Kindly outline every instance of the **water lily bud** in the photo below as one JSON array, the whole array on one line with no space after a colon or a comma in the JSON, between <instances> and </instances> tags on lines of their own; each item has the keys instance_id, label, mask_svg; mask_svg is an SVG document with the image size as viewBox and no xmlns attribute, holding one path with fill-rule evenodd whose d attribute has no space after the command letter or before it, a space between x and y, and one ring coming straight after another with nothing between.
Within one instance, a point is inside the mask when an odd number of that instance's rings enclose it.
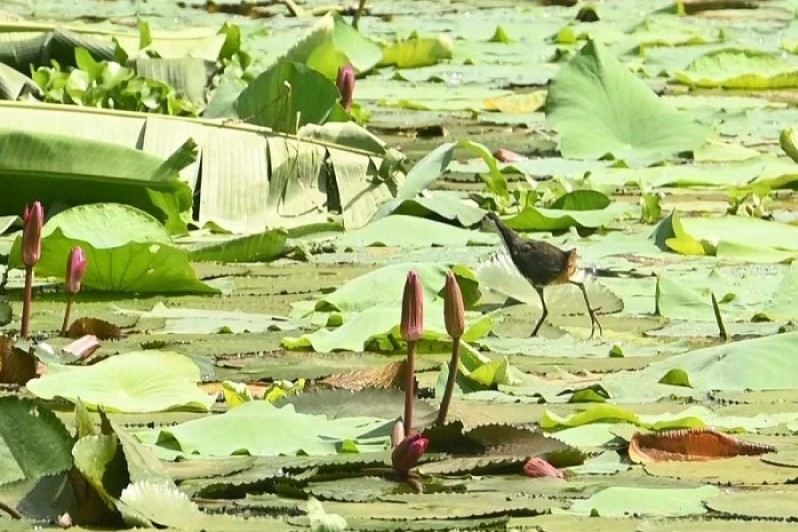
<instances>
[{"instance_id":1,"label":"water lily bud","mask_svg":"<svg viewBox=\"0 0 798 532\"><path fill-rule=\"evenodd\" d=\"M447 274L445 289L445 297L444 306L445 324L448 334L453 338L459 338L464 334L465 327L464 304L461 291L454 274L451 270Z\"/></svg>"},{"instance_id":2,"label":"water lily bud","mask_svg":"<svg viewBox=\"0 0 798 532\"><path fill-rule=\"evenodd\" d=\"M523 472L526 476L538 478L539 477L549 477L553 478L564 479L564 473L560 470L549 463L545 460L540 458L532 458L524 465Z\"/></svg>"},{"instance_id":3,"label":"water lily bud","mask_svg":"<svg viewBox=\"0 0 798 532\"><path fill-rule=\"evenodd\" d=\"M72 248L67 261L65 279L66 291L71 294L75 294L79 292L81 287L81 283L87 268L88 263L85 257L85 253L80 246Z\"/></svg>"},{"instance_id":4,"label":"water lily bud","mask_svg":"<svg viewBox=\"0 0 798 532\"><path fill-rule=\"evenodd\" d=\"M41 237L44 214L42 206L40 202L36 200L31 207L26 207L24 212L23 221L22 255L23 263L28 267L33 267L39 262L41 255Z\"/></svg>"},{"instance_id":5,"label":"water lily bud","mask_svg":"<svg viewBox=\"0 0 798 532\"><path fill-rule=\"evenodd\" d=\"M426 450L430 440L417 433L405 438L399 445L394 448L391 457L393 469L402 476L406 476L410 469L416 466L419 460Z\"/></svg>"},{"instance_id":6,"label":"water lily bud","mask_svg":"<svg viewBox=\"0 0 798 532\"><path fill-rule=\"evenodd\" d=\"M400 326L400 331L404 340L408 342L414 342L421 339L423 331L423 289L419 278L417 272L411 270L408 274L404 290L402 305L402 310Z\"/></svg>"},{"instance_id":7,"label":"water lily bud","mask_svg":"<svg viewBox=\"0 0 798 532\"><path fill-rule=\"evenodd\" d=\"M353 99L355 84L355 73L353 67L350 65L343 65L339 67L336 84L341 94L341 106L349 113Z\"/></svg>"}]
</instances>

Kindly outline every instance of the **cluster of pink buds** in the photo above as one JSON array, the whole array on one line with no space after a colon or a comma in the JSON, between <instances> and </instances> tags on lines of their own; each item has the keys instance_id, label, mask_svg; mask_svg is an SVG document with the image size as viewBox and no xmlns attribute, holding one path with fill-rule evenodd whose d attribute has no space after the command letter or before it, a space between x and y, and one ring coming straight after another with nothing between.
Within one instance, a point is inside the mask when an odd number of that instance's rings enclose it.
<instances>
[{"instance_id":1,"label":"cluster of pink buds","mask_svg":"<svg viewBox=\"0 0 798 532\"><path fill-rule=\"evenodd\" d=\"M21 335L25 338L30 337L30 317L32 301L32 289L34 274L34 268L41 260L42 230L44 219L44 211L40 201L35 201L32 206L25 208L23 219L23 230L21 254L23 263L25 267L25 284L23 296L23 307L21 327ZM67 295L67 302L62 330L62 335L66 334L69 316L74 297L80 290L82 281L88 265L84 251L81 247L73 247L68 257L65 276L65 284Z\"/></svg>"}]
</instances>

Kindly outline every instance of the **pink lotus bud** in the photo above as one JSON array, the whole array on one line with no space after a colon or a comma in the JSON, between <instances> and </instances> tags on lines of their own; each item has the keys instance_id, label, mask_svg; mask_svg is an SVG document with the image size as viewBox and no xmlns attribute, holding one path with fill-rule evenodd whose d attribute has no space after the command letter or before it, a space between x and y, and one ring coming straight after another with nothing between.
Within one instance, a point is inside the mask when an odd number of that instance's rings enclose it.
<instances>
[{"instance_id":1,"label":"pink lotus bud","mask_svg":"<svg viewBox=\"0 0 798 532\"><path fill-rule=\"evenodd\" d=\"M406 476L410 469L416 466L419 460L426 450L429 444L429 440L420 434L416 433L407 437L398 444L394 449L391 456L392 464L394 471L403 476Z\"/></svg>"},{"instance_id":2,"label":"pink lotus bud","mask_svg":"<svg viewBox=\"0 0 798 532\"><path fill-rule=\"evenodd\" d=\"M445 324L448 334L453 338L459 338L464 334L465 327L464 304L461 291L454 273L450 270L447 274L445 289L445 297L444 306Z\"/></svg>"},{"instance_id":3,"label":"pink lotus bud","mask_svg":"<svg viewBox=\"0 0 798 532\"><path fill-rule=\"evenodd\" d=\"M353 67L350 65L343 65L339 67L336 84L341 94L341 106L349 113L353 99L355 84L355 75Z\"/></svg>"},{"instance_id":4,"label":"pink lotus bud","mask_svg":"<svg viewBox=\"0 0 798 532\"><path fill-rule=\"evenodd\" d=\"M545 460L540 458L532 458L524 465L523 472L526 476L538 478L539 477L549 477L553 478L564 479L564 473L560 470L549 463Z\"/></svg>"},{"instance_id":5,"label":"pink lotus bud","mask_svg":"<svg viewBox=\"0 0 798 532\"><path fill-rule=\"evenodd\" d=\"M418 341L422 337L423 331L423 289L420 280L416 271L411 270L408 274L404 290L402 305L402 310L400 326L400 332L405 341L410 342Z\"/></svg>"},{"instance_id":6,"label":"pink lotus bud","mask_svg":"<svg viewBox=\"0 0 798 532\"><path fill-rule=\"evenodd\" d=\"M39 201L35 201L31 207L26 207L24 212L23 221L22 255L23 263L28 267L33 267L39 262L41 255L41 237L44 215L42 206Z\"/></svg>"},{"instance_id":7,"label":"pink lotus bud","mask_svg":"<svg viewBox=\"0 0 798 532\"><path fill-rule=\"evenodd\" d=\"M77 246L72 249L68 258L65 277L65 282L67 293L75 294L79 292L81 287L81 283L87 268L88 263L85 257L85 253L81 247Z\"/></svg>"}]
</instances>

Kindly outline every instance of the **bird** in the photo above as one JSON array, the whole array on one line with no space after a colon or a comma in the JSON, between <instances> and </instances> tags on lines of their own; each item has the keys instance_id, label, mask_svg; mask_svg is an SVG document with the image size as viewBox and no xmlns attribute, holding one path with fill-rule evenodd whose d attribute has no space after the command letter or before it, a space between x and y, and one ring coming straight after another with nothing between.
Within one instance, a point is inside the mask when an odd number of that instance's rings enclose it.
<instances>
[{"instance_id":1,"label":"bird","mask_svg":"<svg viewBox=\"0 0 798 532\"><path fill-rule=\"evenodd\" d=\"M550 243L543 241L525 238L505 224L495 212L489 211L484 218L493 224L511 258L516 269L532 286L538 294L542 305L542 314L530 337L535 337L548 315L548 311L544 296L544 287L559 284L573 284L580 288L591 319L591 338L595 336L596 327L602 335L602 329L595 312L591 305L583 282L572 278L577 270L577 252L576 248L565 251Z\"/></svg>"}]
</instances>

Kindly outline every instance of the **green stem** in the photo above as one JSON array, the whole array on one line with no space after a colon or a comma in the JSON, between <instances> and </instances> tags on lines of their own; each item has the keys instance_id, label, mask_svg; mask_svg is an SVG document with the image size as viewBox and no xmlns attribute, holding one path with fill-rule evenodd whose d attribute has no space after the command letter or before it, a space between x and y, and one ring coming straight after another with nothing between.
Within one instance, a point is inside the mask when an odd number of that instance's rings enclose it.
<instances>
[{"instance_id":1,"label":"green stem","mask_svg":"<svg viewBox=\"0 0 798 532\"><path fill-rule=\"evenodd\" d=\"M460 337L453 338L452 355L449 367L449 371L445 391L441 403L436 423L440 425L444 424L449 409L455 386L456 376L458 372L460 356Z\"/></svg>"},{"instance_id":2,"label":"green stem","mask_svg":"<svg viewBox=\"0 0 798 532\"><path fill-rule=\"evenodd\" d=\"M61 330L61 336L66 338L67 334L67 330L69 323L69 319L74 298L74 294L68 292L67 297L66 306L64 314L64 318Z\"/></svg>"},{"instance_id":3,"label":"green stem","mask_svg":"<svg viewBox=\"0 0 798 532\"><path fill-rule=\"evenodd\" d=\"M414 368L416 345L416 341L407 341L406 377L405 392L404 427L405 435L408 436L411 434L413 419L413 412L415 396L415 389Z\"/></svg>"},{"instance_id":4,"label":"green stem","mask_svg":"<svg viewBox=\"0 0 798 532\"><path fill-rule=\"evenodd\" d=\"M365 8L366 0L359 0L358 6L352 20L352 27L358 30L359 21Z\"/></svg>"},{"instance_id":5,"label":"green stem","mask_svg":"<svg viewBox=\"0 0 798 532\"><path fill-rule=\"evenodd\" d=\"M0 509L6 513L14 519L21 520L24 516L18 511L14 508L0 501Z\"/></svg>"},{"instance_id":6,"label":"green stem","mask_svg":"<svg viewBox=\"0 0 798 532\"><path fill-rule=\"evenodd\" d=\"M21 336L26 339L29 338L31 305L32 303L32 286L34 274L32 266L26 266L25 271L25 280L23 296L23 308L21 326Z\"/></svg>"}]
</instances>

